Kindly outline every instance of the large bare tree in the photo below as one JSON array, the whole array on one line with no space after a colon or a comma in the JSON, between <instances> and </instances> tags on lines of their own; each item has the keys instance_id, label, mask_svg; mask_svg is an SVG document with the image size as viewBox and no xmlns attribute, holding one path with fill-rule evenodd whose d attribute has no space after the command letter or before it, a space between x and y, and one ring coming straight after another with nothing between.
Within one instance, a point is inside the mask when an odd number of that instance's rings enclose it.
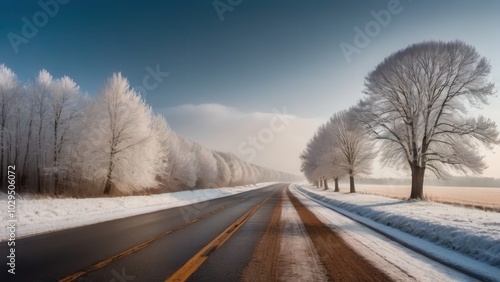
<instances>
[{"instance_id":1,"label":"large bare tree","mask_svg":"<svg viewBox=\"0 0 500 282\"><path fill-rule=\"evenodd\" d=\"M366 76L364 93L368 96L359 103L362 110L361 117L372 133L382 143L380 147L382 151L385 164L410 168L412 174L411 199L422 199L425 170L430 170L440 177L446 176L450 169L459 172L480 174L486 167L478 145L482 145L490 149L499 142L497 129L494 122L480 115L474 116L468 113L471 108L479 108L488 102L488 98L494 94L494 84L489 81L491 67L487 59L479 55L475 48L461 41L445 42L430 41L412 45L389 56Z\"/></svg>"}]
</instances>

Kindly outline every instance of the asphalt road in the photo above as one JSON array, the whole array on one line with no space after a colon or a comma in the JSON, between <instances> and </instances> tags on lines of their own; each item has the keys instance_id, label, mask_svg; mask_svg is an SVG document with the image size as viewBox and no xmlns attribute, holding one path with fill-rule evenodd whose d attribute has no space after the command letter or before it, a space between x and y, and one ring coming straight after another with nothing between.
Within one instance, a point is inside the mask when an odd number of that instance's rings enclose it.
<instances>
[{"instance_id":1,"label":"asphalt road","mask_svg":"<svg viewBox=\"0 0 500 282\"><path fill-rule=\"evenodd\" d=\"M55 281L86 269L90 266L114 256L160 235L166 235L134 252L112 261L79 277L75 281L164 281L218 235L252 208L267 198L271 197L225 244L211 254L205 262L190 277L190 281L231 281L238 280L245 265L250 259L254 248L264 233L280 193L275 193L288 186L284 184L275 184L267 187L231 196L182 207L174 208L112 221L25 238L16 240L16 275L7 274L7 261L8 247L5 242L0 243L0 263L2 267L0 281ZM197 218L195 222L189 223Z\"/></svg>"}]
</instances>

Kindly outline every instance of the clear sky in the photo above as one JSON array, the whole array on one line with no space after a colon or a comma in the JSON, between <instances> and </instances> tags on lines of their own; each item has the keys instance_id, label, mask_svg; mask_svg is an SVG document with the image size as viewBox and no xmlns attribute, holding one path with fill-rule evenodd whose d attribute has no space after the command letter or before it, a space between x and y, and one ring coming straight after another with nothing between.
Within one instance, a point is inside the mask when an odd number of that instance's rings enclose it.
<instances>
[{"instance_id":1,"label":"clear sky","mask_svg":"<svg viewBox=\"0 0 500 282\"><path fill-rule=\"evenodd\" d=\"M299 169L298 155L318 125L335 112L349 107L362 97L364 76L388 55L410 44L426 40L449 40L460 39L475 46L480 54L488 58L493 66L492 79L500 88L500 16L500 1L434 1L402 0L364 1L232 0L208 1L180 0L176 1L60 0L23 1L0 0L0 62L8 66L24 81L32 79L43 67L56 77L68 74L90 95L95 95L112 72L121 71L142 94L155 111L163 113L174 130L211 148L234 152L244 158L265 166L297 173ZM347 58L340 47L343 42L355 46L356 27L363 30L377 19L371 12L390 11L390 21L387 17L357 51ZM500 173L500 150L496 149L497 154L487 153L490 166L485 175L498 177ZM482 113L500 123L500 97L495 97ZM394 175L390 170L376 168L377 176ZM249 138L256 137L259 142L259 133L265 142L252 146ZM277 122L275 111L287 113Z\"/></svg>"}]
</instances>

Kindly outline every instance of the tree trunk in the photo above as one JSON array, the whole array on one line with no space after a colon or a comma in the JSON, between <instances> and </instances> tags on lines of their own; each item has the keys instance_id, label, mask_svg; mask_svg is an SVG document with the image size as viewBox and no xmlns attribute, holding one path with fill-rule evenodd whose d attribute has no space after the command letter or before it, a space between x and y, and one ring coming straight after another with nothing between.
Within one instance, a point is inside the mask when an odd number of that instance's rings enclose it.
<instances>
[{"instance_id":1,"label":"tree trunk","mask_svg":"<svg viewBox=\"0 0 500 282\"><path fill-rule=\"evenodd\" d=\"M42 175L41 177L40 167L38 165L37 168L37 190L39 194L42 194L43 192L42 186L41 181L42 183L41 179Z\"/></svg>"},{"instance_id":2,"label":"tree trunk","mask_svg":"<svg viewBox=\"0 0 500 282\"><path fill-rule=\"evenodd\" d=\"M356 193L354 179L353 172L351 169L349 172L350 191L350 193Z\"/></svg>"},{"instance_id":3,"label":"tree trunk","mask_svg":"<svg viewBox=\"0 0 500 282\"><path fill-rule=\"evenodd\" d=\"M425 174L425 167L421 167L413 165L410 165L412 173L412 182L410 199L416 199L421 200L424 198L423 193L423 186Z\"/></svg>"},{"instance_id":4,"label":"tree trunk","mask_svg":"<svg viewBox=\"0 0 500 282\"><path fill-rule=\"evenodd\" d=\"M324 180L324 186L325 186L324 190L328 190L329 186L328 188L328 181L325 177Z\"/></svg>"},{"instance_id":5,"label":"tree trunk","mask_svg":"<svg viewBox=\"0 0 500 282\"><path fill-rule=\"evenodd\" d=\"M57 170L54 175L54 189L55 195L61 195L62 193L62 192L59 186L59 178Z\"/></svg>"},{"instance_id":6,"label":"tree trunk","mask_svg":"<svg viewBox=\"0 0 500 282\"><path fill-rule=\"evenodd\" d=\"M28 164L29 156L30 156L29 152L30 148L30 144L32 129L32 123L33 119L30 119L28 133L27 140L26 151L23 166L21 180L21 186L26 186L28 177L28 169L29 171Z\"/></svg>"},{"instance_id":7,"label":"tree trunk","mask_svg":"<svg viewBox=\"0 0 500 282\"><path fill-rule=\"evenodd\" d=\"M335 190L333 191L338 192L339 192L339 179L337 176L335 179L334 177L335 186Z\"/></svg>"},{"instance_id":8,"label":"tree trunk","mask_svg":"<svg viewBox=\"0 0 500 282\"><path fill-rule=\"evenodd\" d=\"M44 116L40 115L40 125L38 129L38 142L37 163L37 180L38 190L39 194L42 194L44 189L43 190L42 183L41 166L44 166L43 160L42 145L42 130L43 126L42 125L43 121L42 117Z\"/></svg>"},{"instance_id":9,"label":"tree trunk","mask_svg":"<svg viewBox=\"0 0 500 282\"><path fill-rule=\"evenodd\" d=\"M354 181L354 177L351 175L350 177L349 175L350 187L350 193L356 193Z\"/></svg>"},{"instance_id":10,"label":"tree trunk","mask_svg":"<svg viewBox=\"0 0 500 282\"><path fill-rule=\"evenodd\" d=\"M103 191L104 195L109 195L111 191L111 175L112 171L111 166L110 164L110 168L108 172L107 178L105 184L104 193Z\"/></svg>"},{"instance_id":11,"label":"tree trunk","mask_svg":"<svg viewBox=\"0 0 500 282\"><path fill-rule=\"evenodd\" d=\"M104 195L109 195L111 191L111 187L112 183L111 184L111 179L113 168L114 164L113 166L114 150L112 146L110 160L109 165L107 177L104 191Z\"/></svg>"},{"instance_id":12,"label":"tree trunk","mask_svg":"<svg viewBox=\"0 0 500 282\"><path fill-rule=\"evenodd\" d=\"M109 195L111 191L111 182L109 177L107 180L106 178L106 181L104 190L103 194L104 192L104 195Z\"/></svg>"},{"instance_id":13,"label":"tree trunk","mask_svg":"<svg viewBox=\"0 0 500 282\"><path fill-rule=\"evenodd\" d=\"M57 176L58 170L58 166L57 162L58 158L57 153L57 129L58 125L56 120L54 123L54 131L53 150L53 167L56 167L56 171L54 175L54 191L55 195L59 195L58 178L58 174Z\"/></svg>"}]
</instances>

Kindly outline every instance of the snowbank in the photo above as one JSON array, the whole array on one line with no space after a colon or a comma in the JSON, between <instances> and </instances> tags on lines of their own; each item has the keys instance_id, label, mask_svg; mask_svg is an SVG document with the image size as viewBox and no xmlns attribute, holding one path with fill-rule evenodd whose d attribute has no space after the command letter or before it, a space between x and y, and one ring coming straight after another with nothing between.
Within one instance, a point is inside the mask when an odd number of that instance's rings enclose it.
<instances>
[{"instance_id":1,"label":"snowbank","mask_svg":"<svg viewBox=\"0 0 500 282\"><path fill-rule=\"evenodd\" d=\"M260 184L235 187L193 190L145 196L133 196L110 198L64 199L24 199L18 195L16 202L16 217L17 221L16 238L20 238L32 235L97 223L179 206L187 205L212 199L224 197L267 186L273 183L258 183ZM6 241L9 235L7 227L7 194L0 192L0 215L2 222L0 233L0 241Z\"/></svg>"},{"instance_id":2,"label":"snowbank","mask_svg":"<svg viewBox=\"0 0 500 282\"><path fill-rule=\"evenodd\" d=\"M500 213L486 211L431 202L398 200L374 195L352 194L339 193L295 186L298 190L319 201L371 220L384 226L399 230L411 235L428 241L453 251L458 252L478 261L486 263L500 269Z\"/></svg>"},{"instance_id":3,"label":"snowbank","mask_svg":"<svg viewBox=\"0 0 500 282\"><path fill-rule=\"evenodd\" d=\"M294 195L298 199L323 222L343 238L343 240L353 248L357 253L361 255L376 267L382 270L391 277L393 281L408 281L428 282L443 281L470 282L476 280L465 274L442 264L420 253L411 250L381 234L376 228L366 226L360 223L363 219L372 223L372 225L380 225L382 228L389 229L394 233L398 233L409 238L409 242L421 241L431 246L432 249L438 249L445 250L451 253L452 251L437 246L427 241L412 236L395 229L381 225L370 220L346 211L342 213L338 212L338 208L331 208L332 206L318 201L293 188L296 185L292 185L291 191ZM474 260L467 257L465 263L472 261L471 267L475 267L482 273L490 273L482 280L489 281L494 281L500 270L492 266ZM354 217L358 217L356 221L343 214L348 214ZM458 254L453 251L455 257ZM466 257L463 254L458 256Z\"/></svg>"}]
</instances>

